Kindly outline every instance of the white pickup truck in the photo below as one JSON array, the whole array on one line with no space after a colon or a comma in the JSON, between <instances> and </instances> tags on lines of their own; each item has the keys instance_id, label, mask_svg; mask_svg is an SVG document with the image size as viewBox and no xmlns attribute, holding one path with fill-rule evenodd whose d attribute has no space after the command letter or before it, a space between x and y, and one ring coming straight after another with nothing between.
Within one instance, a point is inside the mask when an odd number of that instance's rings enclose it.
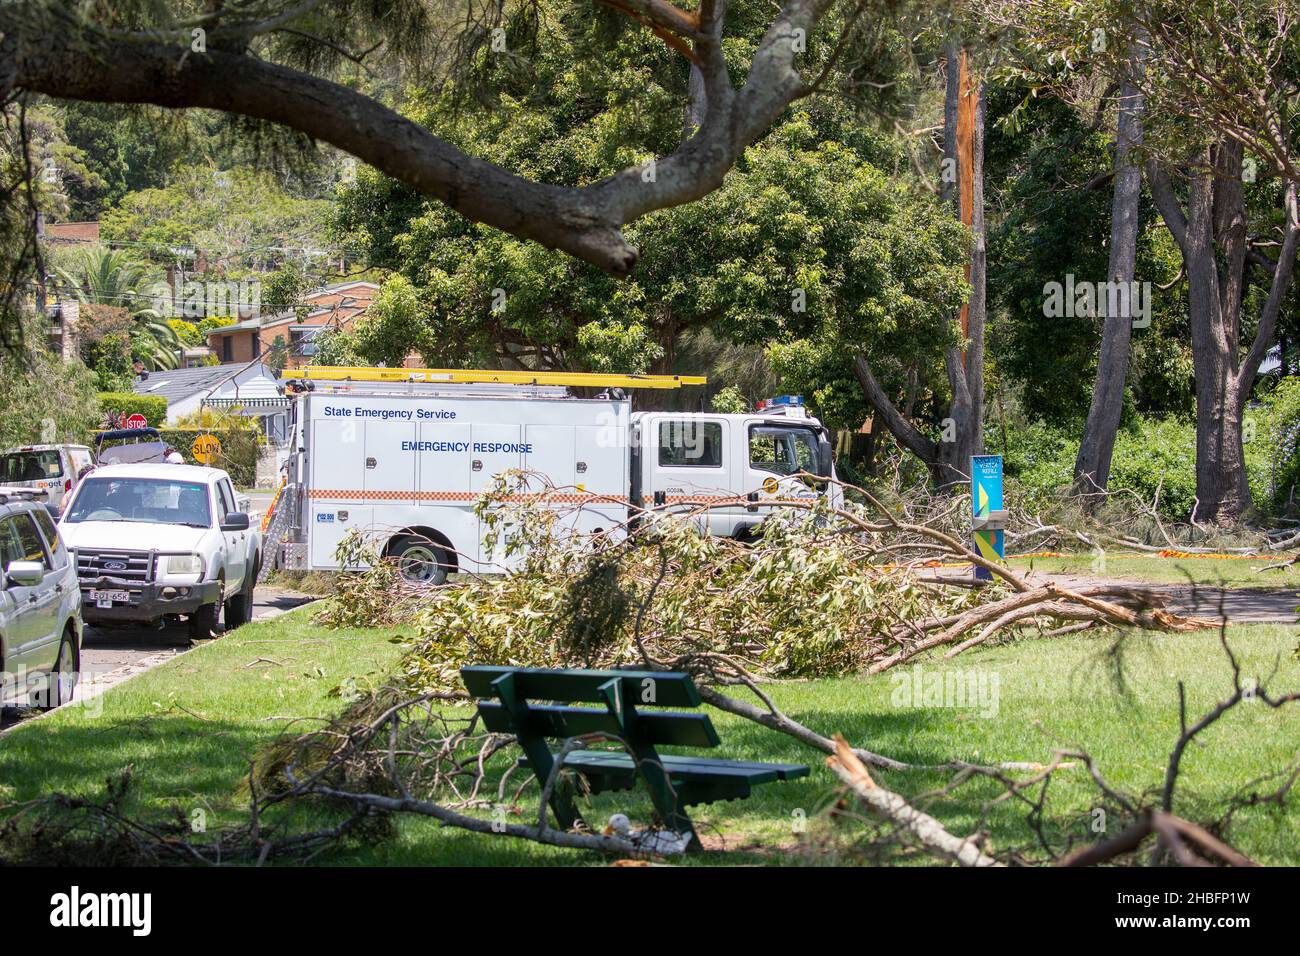
<instances>
[{"instance_id":1,"label":"white pickup truck","mask_svg":"<svg viewBox=\"0 0 1300 956\"><path fill-rule=\"evenodd\" d=\"M79 484L60 521L60 532L76 557L84 620L89 624L152 623L185 615L192 638L209 638L216 629L223 607L227 630L247 622L252 616L255 584L262 557L262 536L239 505L228 474L220 469L173 464L145 463L104 466L90 473Z\"/></svg>"}]
</instances>

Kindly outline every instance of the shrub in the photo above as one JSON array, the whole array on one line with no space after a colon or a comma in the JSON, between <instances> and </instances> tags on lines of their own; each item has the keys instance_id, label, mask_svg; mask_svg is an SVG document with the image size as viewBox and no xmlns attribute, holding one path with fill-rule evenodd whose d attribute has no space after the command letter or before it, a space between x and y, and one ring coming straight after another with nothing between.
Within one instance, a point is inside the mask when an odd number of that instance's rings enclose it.
<instances>
[{"instance_id":1,"label":"shrub","mask_svg":"<svg viewBox=\"0 0 1300 956\"><path fill-rule=\"evenodd\" d=\"M1174 521L1188 521L1194 505L1196 493L1195 453L1196 439L1194 423L1176 418L1138 418L1120 431L1116 441L1108 486L1110 492L1131 491L1149 505L1159 492L1159 512L1162 518ZM1005 467L1007 476L1015 481L1009 488L1008 501L1011 506L1051 510L1071 487L1079 434L1036 422L1009 430ZM1268 506L1269 468L1265 443L1257 439L1246 444L1247 468L1257 507Z\"/></svg>"},{"instance_id":2,"label":"shrub","mask_svg":"<svg viewBox=\"0 0 1300 956\"><path fill-rule=\"evenodd\" d=\"M175 447L183 456L186 464L202 464L193 457L191 449L195 439L201 434L214 434L221 443L221 452L217 461L210 464L228 472L234 484L240 487L252 487L256 480L256 467L261 448L260 432L245 428L223 429L189 428L160 428L160 439Z\"/></svg>"}]
</instances>

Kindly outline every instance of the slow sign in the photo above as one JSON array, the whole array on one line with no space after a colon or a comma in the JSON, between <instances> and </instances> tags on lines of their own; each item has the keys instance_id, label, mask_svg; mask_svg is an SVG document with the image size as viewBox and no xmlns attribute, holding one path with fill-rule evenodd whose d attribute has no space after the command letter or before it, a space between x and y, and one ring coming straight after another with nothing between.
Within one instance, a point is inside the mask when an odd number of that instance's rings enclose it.
<instances>
[{"instance_id":1,"label":"slow sign","mask_svg":"<svg viewBox=\"0 0 1300 956\"><path fill-rule=\"evenodd\" d=\"M221 445L219 439L213 434L201 434L195 438L191 446L191 454L194 459L206 465L214 463L219 457L221 453Z\"/></svg>"}]
</instances>

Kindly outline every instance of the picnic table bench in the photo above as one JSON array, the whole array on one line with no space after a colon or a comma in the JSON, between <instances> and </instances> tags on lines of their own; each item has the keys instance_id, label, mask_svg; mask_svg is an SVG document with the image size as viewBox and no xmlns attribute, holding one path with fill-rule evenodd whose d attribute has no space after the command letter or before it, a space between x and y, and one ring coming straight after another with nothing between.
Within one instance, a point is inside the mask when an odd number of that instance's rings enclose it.
<instances>
[{"instance_id":1,"label":"picnic table bench","mask_svg":"<svg viewBox=\"0 0 1300 956\"><path fill-rule=\"evenodd\" d=\"M690 838L686 847L694 852L702 848L685 808L692 805L747 798L755 785L807 776L807 765L763 763L688 756L659 755L656 746L711 748L721 744L708 714L644 708L698 708L702 702L692 678L687 673L625 670L557 670L495 666L467 666L460 671L468 693L479 699L478 712L487 731L515 735L524 754L518 763L530 769L544 788L557 758L547 740L603 733L622 741L625 751L570 749L562 766L581 775L590 794L631 789L639 778L645 781L652 801L665 827ZM569 829L582 820L574 803L572 786L555 786L550 797L550 807L560 828ZM576 703L603 705L598 707L572 706Z\"/></svg>"}]
</instances>

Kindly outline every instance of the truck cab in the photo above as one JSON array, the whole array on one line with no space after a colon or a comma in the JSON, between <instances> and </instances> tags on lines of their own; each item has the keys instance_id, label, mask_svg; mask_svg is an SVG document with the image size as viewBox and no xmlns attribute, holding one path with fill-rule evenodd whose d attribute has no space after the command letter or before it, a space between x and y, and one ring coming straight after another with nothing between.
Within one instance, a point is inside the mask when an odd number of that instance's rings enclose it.
<instances>
[{"instance_id":1,"label":"truck cab","mask_svg":"<svg viewBox=\"0 0 1300 956\"><path fill-rule=\"evenodd\" d=\"M641 412L632 414L632 506L667 513L693 513L700 530L711 534L742 538L752 534L777 504L810 501L829 493L834 505L843 499L838 486L817 479L836 479L828 431L795 400L772 403L751 414Z\"/></svg>"}]
</instances>

